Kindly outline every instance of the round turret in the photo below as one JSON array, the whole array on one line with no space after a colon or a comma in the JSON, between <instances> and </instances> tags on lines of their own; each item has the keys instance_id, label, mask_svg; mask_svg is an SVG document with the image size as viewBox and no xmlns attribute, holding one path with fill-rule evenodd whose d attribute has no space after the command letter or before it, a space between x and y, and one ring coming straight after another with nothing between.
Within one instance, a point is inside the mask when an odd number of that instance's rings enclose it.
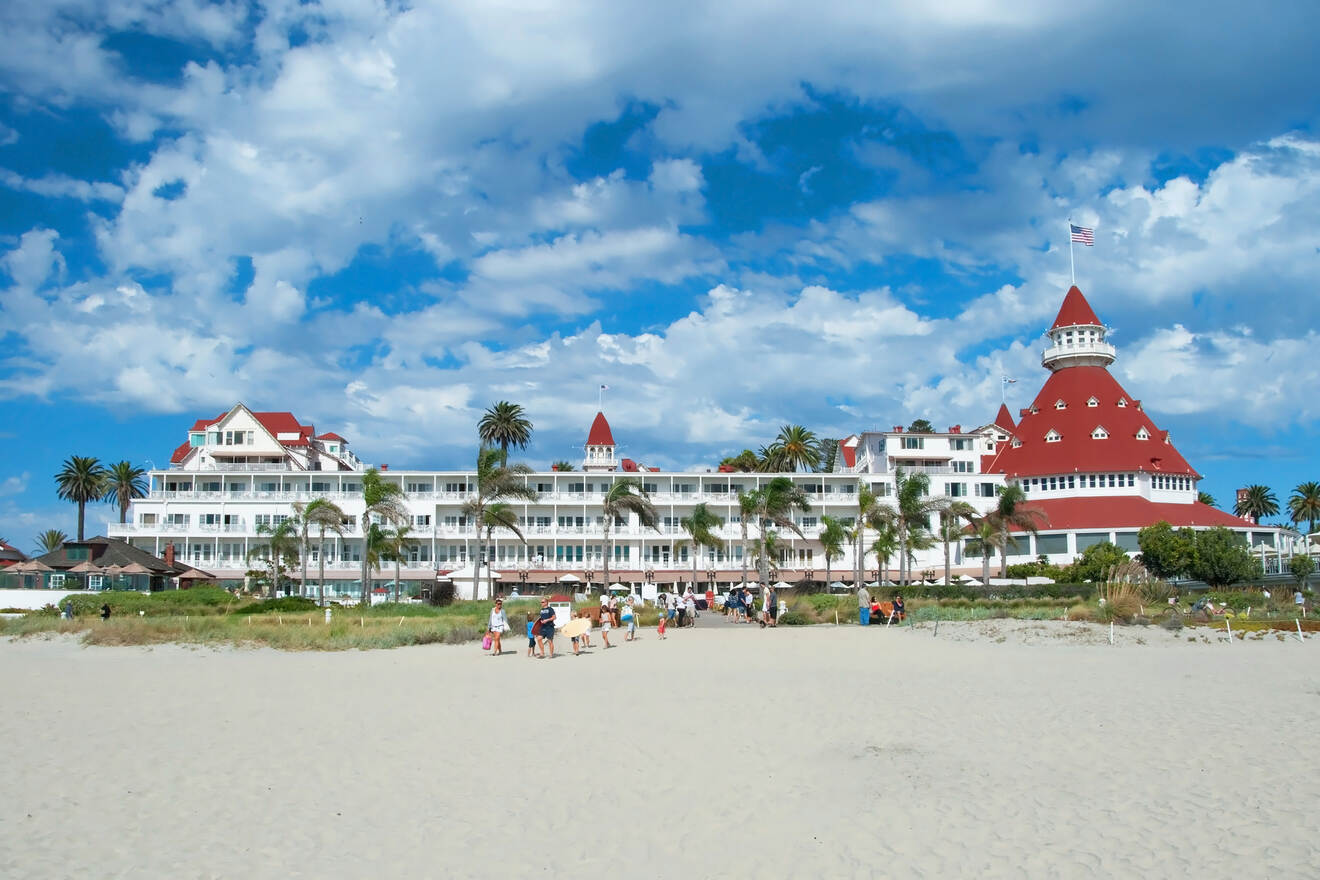
<instances>
[{"instance_id":1,"label":"round turret","mask_svg":"<svg viewBox=\"0 0 1320 880\"><path fill-rule=\"evenodd\" d=\"M1089 366L1108 367L1116 359L1116 349L1105 340L1107 329L1100 321L1078 288L1074 286L1069 289L1056 319L1047 333L1051 344L1042 353L1042 366L1052 371L1075 366Z\"/></svg>"}]
</instances>

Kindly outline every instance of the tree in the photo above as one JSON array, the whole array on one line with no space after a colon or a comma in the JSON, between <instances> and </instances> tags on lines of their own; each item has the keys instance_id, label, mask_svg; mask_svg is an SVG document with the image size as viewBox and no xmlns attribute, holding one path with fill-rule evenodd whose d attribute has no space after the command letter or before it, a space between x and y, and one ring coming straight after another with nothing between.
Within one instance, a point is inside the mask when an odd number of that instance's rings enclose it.
<instances>
[{"instance_id":1,"label":"tree","mask_svg":"<svg viewBox=\"0 0 1320 880\"><path fill-rule=\"evenodd\" d=\"M1256 484L1247 487L1243 496L1235 504L1235 515L1250 517L1254 523L1259 523L1263 517L1277 515L1279 508L1275 494L1266 486Z\"/></svg>"},{"instance_id":2,"label":"tree","mask_svg":"<svg viewBox=\"0 0 1320 880\"><path fill-rule=\"evenodd\" d=\"M832 560L842 558L844 547L849 539L849 531L840 520L828 515L821 515L821 522L822 526L819 538L825 560L825 582L827 586L831 583Z\"/></svg>"},{"instance_id":3,"label":"tree","mask_svg":"<svg viewBox=\"0 0 1320 880\"><path fill-rule=\"evenodd\" d=\"M526 417L522 406L506 401L500 401L485 411L478 424L478 434L483 445L500 447L502 461L507 463L509 446L525 449L531 438L532 424Z\"/></svg>"},{"instance_id":4,"label":"tree","mask_svg":"<svg viewBox=\"0 0 1320 880\"><path fill-rule=\"evenodd\" d=\"M371 543L372 516L376 517L382 523L401 525L409 521L405 494L398 484L386 481L374 466L362 475L362 488L364 507L362 518L362 532L364 540L362 570L361 604L366 605L370 604L371 586L371 567L369 557L373 549Z\"/></svg>"},{"instance_id":5,"label":"tree","mask_svg":"<svg viewBox=\"0 0 1320 880\"><path fill-rule=\"evenodd\" d=\"M1076 578L1085 581L1102 582L1107 581L1109 572L1114 566L1130 561L1127 553L1116 545L1107 541L1101 541L1086 548L1074 563L1073 570Z\"/></svg>"},{"instance_id":6,"label":"tree","mask_svg":"<svg viewBox=\"0 0 1320 880\"><path fill-rule=\"evenodd\" d=\"M121 524L126 522L127 511L133 499L147 497L147 486L143 478L146 473L144 469L136 467L127 461L120 461L109 468L106 475L107 488L105 499L114 501L118 505Z\"/></svg>"},{"instance_id":7,"label":"tree","mask_svg":"<svg viewBox=\"0 0 1320 880\"><path fill-rule=\"evenodd\" d=\"M763 584L769 581L769 558L772 547L770 527L787 529L802 537L801 529L792 518L793 511L808 512L811 507L806 495L790 478L781 476L771 479L767 483L748 493L754 500L752 504L753 513L758 525L758 573Z\"/></svg>"},{"instance_id":8,"label":"tree","mask_svg":"<svg viewBox=\"0 0 1320 880\"><path fill-rule=\"evenodd\" d=\"M835 468L838 456L839 440L835 438L821 438L817 444L821 457L820 471L826 473L832 473Z\"/></svg>"},{"instance_id":9,"label":"tree","mask_svg":"<svg viewBox=\"0 0 1320 880\"><path fill-rule=\"evenodd\" d=\"M302 541L303 557L302 579L304 584L306 580L306 555L310 548L308 541L308 530L313 527L319 530L318 559L319 570L318 587L318 603L324 605L325 537L328 530L342 538L345 533L345 514L339 506L325 498L317 498L308 503L296 502L294 506L298 516Z\"/></svg>"},{"instance_id":10,"label":"tree","mask_svg":"<svg viewBox=\"0 0 1320 880\"><path fill-rule=\"evenodd\" d=\"M573 472L575 469L571 463L563 460L559 460L551 463L551 470L558 472Z\"/></svg>"},{"instance_id":11,"label":"tree","mask_svg":"<svg viewBox=\"0 0 1320 880\"><path fill-rule=\"evenodd\" d=\"M914 420L907 429L907 433L922 434L927 434L936 433L933 425L927 419L919 418Z\"/></svg>"},{"instance_id":12,"label":"tree","mask_svg":"<svg viewBox=\"0 0 1320 880\"><path fill-rule=\"evenodd\" d=\"M767 458L773 459L776 464L775 471L798 471L803 469L819 472L822 458L819 443L815 433L800 425L783 425L771 446Z\"/></svg>"},{"instance_id":13,"label":"tree","mask_svg":"<svg viewBox=\"0 0 1320 880\"><path fill-rule=\"evenodd\" d=\"M723 541L715 533L721 524L720 518L709 510L705 502L695 505L691 516L680 518L680 526L688 534L693 550L693 587L696 588L699 556L703 548L716 549L723 546Z\"/></svg>"},{"instance_id":14,"label":"tree","mask_svg":"<svg viewBox=\"0 0 1320 880\"><path fill-rule=\"evenodd\" d=\"M1289 566L1290 571L1299 584L1299 588L1303 590L1308 589L1309 576L1315 571L1315 564L1309 555L1299 555L1292 556Z\"/></svg>"},{"instance_id":15,"label":"tree","mask_svg":"<svg viewBox=\"0 0 1320 880\"><path fill-rule=\"evenodd\" d=\"M1162 521L1138 531L1138 545L1141 551L1139 559L1148 572L1155 577L1163 579L1186 577L1194 562L1196 540L1194 531L1190 529L1174 530L1169 523Z\"/></svg>"},{"instance_id":16,"label":"tree","mask_svg":"<svg viewBox=\"0 0 1320 880\"><path fill-rule=\"evenodd\" d=\"M525 545L525 537L518 527L518 516L516 510L508 503L501 501L489 501L478 515L477 524L479 541L481 529L485 530L486 541L492 541L495 528L509 530ZM488 596L493 596L493 577L488 560L486 566L487 573ZM479 565L474 571L474 598L475 598L477 578L479 574ZM479 555L481 546L479 543Z\"/></svg>"},{"instance_id":17,"label":"tree","mask_svg":"<svg viewBox=\"0 0 1320 880\"><path fill-rule=\"evenodd\" d=\"M759 496L752 492L739 492L737 497L740 513L741 540L743 549L742 568L742 583L747 584L747 560L753 554L749 541L749 519L754 517L759 501Z\"/></svg>"},{"instance_id":18,"label":"tree","mask_svg":"<svg viewBox=\"0 0 1320 880\"><path fill-rule=\"evenodd\" d=\"M495 528L508 528L507 522L496 522L499 517L488 517L485 509L490 505L518 500L531 502L537 500L537 492L524 483L523 476L532 472L525 464L508 465L500 450L484 446L478 450L476 473L472 487L476 493L463 502L461 512L477 525L477 541L474 568L474 598L479 598L477 585L482 565L486 562L481 530L485 528L489 537ZM488 584L488 596L494 594L487 564Z\"/></svg>"},{"instance_id":19,"label":"tree","mask_svg":"<svg viewBox=\"0 0 1320 880\"><path fill-rule=\"evenodd\" d=\"M298 538L294 519L285 519L273 524L262 523L257 528L257 534L267 536L267 543L250 548L248 555L249 561L256 559L264 562L267 566L270 585L270 598L275 598L287 563L298 561Z\"/></svg>"},{"instance_id":20,"label":"tree","mask_svg":"<svg viewBox=\"0 0 1320 880\"><path fill-rule=\"evenodd\" d=\"M1210 494L1204 491L1198 491L1198 502L1209 506L1217 508L1218 504L1215 498Z\"/></svg>"},{"instance_id":21,"label":"tree","mask_svg":"<svg viewBox=\"0 0 1320 880\"><path fill-rule=\"evenodd\" d=\"M48 529L38 535L36 548L38 553L43 555L54 551L58 549L69 540L68 535L62 531L57 529Z\"/></svg>"},{"instance_id":22,"label":"tree","mask_svg":"<svg viewBox=\"0 0 1320 880\"><path fill-rule=\"evenodd\" d=\"M897 532L891 523L881 522L875 525L876 537L869 547L869 551L875 554L877 558L877 566L880 570L882 582L888 580L889 559L898 549L898 539Z\"/></svg>"},{"instance_id":23,"label":"tree","mask_svg":"<svg viewBox=\"0 0 1320 880\"><path fill-rule=\"evenodd\" d=\"M928 496L929 478L925 472L906 472L901 467L895 469L895 491L893 507L882 508L880 515L888 520L895 528L899 553L899 584L907 584L909 577L913 551L920 548L926 539L918 539L914 533L925 534L929 532L929 514L942 510L947 504L947 499Z\"/></svg>"},{"instance_id":24,"label":"tree","mask_svg":"<svg viewBox=\"0 0 1320 880\"><path fill-rule=\"evenodd\" d=\"M859 480L856 493L858 506L856 521L852 534L855 544L855 571L856 585L864 583L864 572L865 540L867 528L878 529L882 524L878 499L868 483Z\"/></svg>"},{"instance_id":25,"label":"tree","mask_svg":"<svg viewBox=\"0 0 1320 880\"><path fill-rule=\"evenodd\" d=\"M1010 544L1017 545L1010 537L1010 530L1015 529L1035 535L1040 525L1046 524L1048 518L1040 509L1026 505L1026 492L1018 484L1008 484L1001 489L995 511L991 512L1001 533L998 545L1001 557L1001 577L1007 578L1007 549Z\"/></svg>"},{"instance_id":26,"label":"tree","mask_svg":"<svg viewBox=\"0 0 1320 880\"><path fill-rule=\"evenodd\" d=\"M1299 524L1305 519L1308 523L1308 534L1314 533L1316 529L1316 522L1320 517L1320 483L1312 481L1298 484L1288 502L1288 506L1291 518L1295 524Z\"/></svg>"},{"instance_id":27,"label":"tree","mask_svg":"<svg viewBox=\"0 0 1320 880\"><path fill-rule=\"evenodd\" d=\"M610 565L612 553L611 532L616 519L636 514L642 527L658 530L659 517L642 483L634 478L622 478L614 481L605 493L602 502L604 539L603 586L607 592L610 581Z\"/></svg>"},{"instance_id":28,"label":"tree","mask_svg":"<svg viewBox=\"0 0 1320 880\"><path fill-rule=\"evenodd\" d=\"M1213 588L1226 587L1259 574L1259 563L1251 557L1249 549L1240 535L1223 526L1196 532L1195 558L1189 574L1196 579L1204 582Z\"/></svg>"},{"instance_id":29,"label":"tree","mask_svg":"<svg viewBox=\"0 0 1320 880\"><path fill-rule=\"evenodd\" d=\"M1001 536L1000 529L992 513L973 519L969 527L971 536L966 545L966 554L980 556L982 560L982 582L988 585L990 574L989 569L991 557L1000 546Z\"/></svg>"},{"instance_id":30,"label":"tree","mask_svg":"<svg viewBox=\"0 0 1320 880\"><path fill-rule=\"evenodd\" d=\"M108 472L95 457L73 456L65 460L61 470L55 475L58 498L76 503L78 509L77 538L80 542L84 540L84 521L85 507L87 503L101 500L106 494L108 487Z\"/></svg>"},{"instance_id":31,"label":"tree","mask_svg":"<svg viewBox=\"0 0 1320 880\"><path fill-rule=\"evenodd\" d=\"M387 557L395 563L395 571L393 600L397 603L400 599L400 591L401 565L402 559L408 548L407 543L410 527L405 523L388 530L384 530L382 537Z\"/></svg>"},{"instance_id":32,"label":"tree","mask_svg":"<svg viewBox=\"0 0 1320 880\"><path fill-rule=\"evenodd\" d=\"M951 578L950 544L958 540L964 529L964 524L970 524L975 518L977 514L976 509L966 502L954 500L950 502L940 513L939 537L943 545L944 551L944 583L949 585Z\"/></svg>"},{"instance_id":33,"label":"tree","mask_svg":"<svg viewBox=\"0 0 1320 880\"><path fill-rule=\"evenodd\" d=\"M758 470L759 463L759 459L756 453L749 449L745 449L736 456L728 457L724 458L719 464L723 467L731 467L740 472L754 472Z\"/></svg>"}]
</instances>

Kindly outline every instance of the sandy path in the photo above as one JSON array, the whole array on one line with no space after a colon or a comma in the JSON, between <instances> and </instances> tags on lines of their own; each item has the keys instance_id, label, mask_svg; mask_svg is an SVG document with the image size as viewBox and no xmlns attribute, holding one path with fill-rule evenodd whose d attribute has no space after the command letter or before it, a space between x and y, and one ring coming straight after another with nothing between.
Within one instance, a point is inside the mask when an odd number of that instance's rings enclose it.
<instances>
[{"instance_id":1,"label":"sandy path","mask_svg":"<svg viewBox=\"0 0 1320 880\"><path fill-rule=\"evenodd\" d=\"M521 652L490 659L474 648L431 646L383 652L327 654L185 649L85 649L66 641L0 644L5 703L0 738L9 748L0 813L0 877L174 877L551 876L580 870L661 876L1146 877L1310 877L1320 862L1313 822L1320 805L1317 780L1303 761L1320 720L1320 643L1190 644L1156 630L1126 630L1151 642L1108 647L1094 629L994 622L919 630L705 628L554 661L528 661Z\"/></svg>"}]
</instances>

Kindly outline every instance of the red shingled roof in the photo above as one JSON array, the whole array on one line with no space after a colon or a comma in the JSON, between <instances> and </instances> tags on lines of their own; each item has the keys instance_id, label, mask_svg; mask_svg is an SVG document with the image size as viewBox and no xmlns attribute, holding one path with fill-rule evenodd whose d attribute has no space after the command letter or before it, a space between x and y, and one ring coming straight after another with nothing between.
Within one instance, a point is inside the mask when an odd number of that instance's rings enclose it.
<instances>
[{"instance_id":1,"label":"red shingled roof","mask_svg":"<svg viewBox=\"0 0 1320 880\"><path fill-rule=\"evenodd\" d=\"M175 449L170 458L170 462L176 464L182 462L187 456L191 447L191 443L186 441ZM194 430L201 430L196 428Z\"/></svg>"},{"instance_id":2,"label":"red shingled roof","mask_svg":"<svg viewBox=\"0 0 1320 880\"><path fill-rule=\"evenodd\" d=\"M1016 432L1016 426L1006 403L1001 403L1001 406L997 414L993 424L1001 428L1011 434Z\"/></svg>"},{"instance_id":3,"label":"red shingled roof","mask_svg":"<svg viewBox=\"0 0 1320 880\"><path fill-rule=\"evenodd\" d=\"M839 449L846 467L852 468L856 466L857 438L853 435L839 442ZM848 444L851 440L851 445Z\"/></svg>"},{"instance_id":4,"label":"red shingled roof","mask_svg":"<svg viewBox=\"0 0 1320 880\"><path fill-rule=\"evenodd\" d=\"M598 412L591 426L586 444L590 446L614 446L615 444L609 425L602 412Z\"/></svg>"},{"instance_id":5,"label":"red shingled roof","mask_svg":"<svg viewBox=\"0 0 1320 880\"><path fill-rule=\"evenodd\" d=\"M347 442L345 439L336 433L333 432L320 435L315 439L326 441L332 441Z\"/></svg>"},{"instance_id":6,"label":"red shingled roof","mask_svg":"<svg viewBox=\"0 0 1320 880\"><path fill-rule=\"evenodd\" d=\"M1168 440L1167 432L1160 431L1105 368L1096 366L1072 366L1053 372L1013 432L1022 445L1001 444L989 471L1014 476L1033 476L1082 472L1140 471L1199 476ZM1092 439L1092 433L1097 427L1105 429L1108 439ZM1053 430L1060 435L1060 440L1048 443L1044 437ZM1145 441L1136 438L1142 428L1149 436ZM1098 404L1093 408L1086 404L1093 396ZM1065 409L1056 409L1056 402L1063 401Z\"/></svg>"},{"instance_id":7,"label":"red shingled roof","mask_svg":"<svg viewBox=\"0 0 1320 880\"><path fill-rule=\"evenodd\" d=\"M1056 319L1050 329L1056 329L1063 326L1084 325L1102 326L1099 319L1080 290L1074 285L1068 290Z\"/></svg>"},{"instance_id":8,"label":"red shingled roof","mask_svg":"<svg viewBox=\"0 0 1320 880\"><path fill-rule=\"evenodd\" d=\"M639 468L636 462L629 458L622 458L620 463L621 465L621 470L625 472L637 472Z\"/></svg>"},{"instance_id":9,"label":"red shingled roof","mask_svg":"<svg viewBox=\"0 0 1320 880\"><path fill-rule=\"evenodd\" d=\"M1188 504L1153 502L1139 496L1121 495L1039 500L1032 499L1027 506L1042 510L1048 520L1039 526L1041 531L1093 529L1097 530L1142 528L1164 520L1174 527L1193 526L1243 528L1249 526L1245 521L1228 513L1198 502Z\"/></svg>"}]
</instances>

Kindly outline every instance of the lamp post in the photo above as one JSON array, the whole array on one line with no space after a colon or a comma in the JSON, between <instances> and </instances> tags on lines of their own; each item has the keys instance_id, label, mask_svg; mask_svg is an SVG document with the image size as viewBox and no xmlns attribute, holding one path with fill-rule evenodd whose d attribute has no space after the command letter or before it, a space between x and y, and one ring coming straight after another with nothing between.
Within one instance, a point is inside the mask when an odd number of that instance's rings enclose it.
<instances>
[{"instance_id":1,"label":"lamp post","mask_svg":"<svg viewBox=\"0 0 1320 880\"><path fill-rule=\"evenodd\" d=\"M716 570L713 568L707 570L708 580L713 590L715 586Z\"/></svg>"}]
</instances>

